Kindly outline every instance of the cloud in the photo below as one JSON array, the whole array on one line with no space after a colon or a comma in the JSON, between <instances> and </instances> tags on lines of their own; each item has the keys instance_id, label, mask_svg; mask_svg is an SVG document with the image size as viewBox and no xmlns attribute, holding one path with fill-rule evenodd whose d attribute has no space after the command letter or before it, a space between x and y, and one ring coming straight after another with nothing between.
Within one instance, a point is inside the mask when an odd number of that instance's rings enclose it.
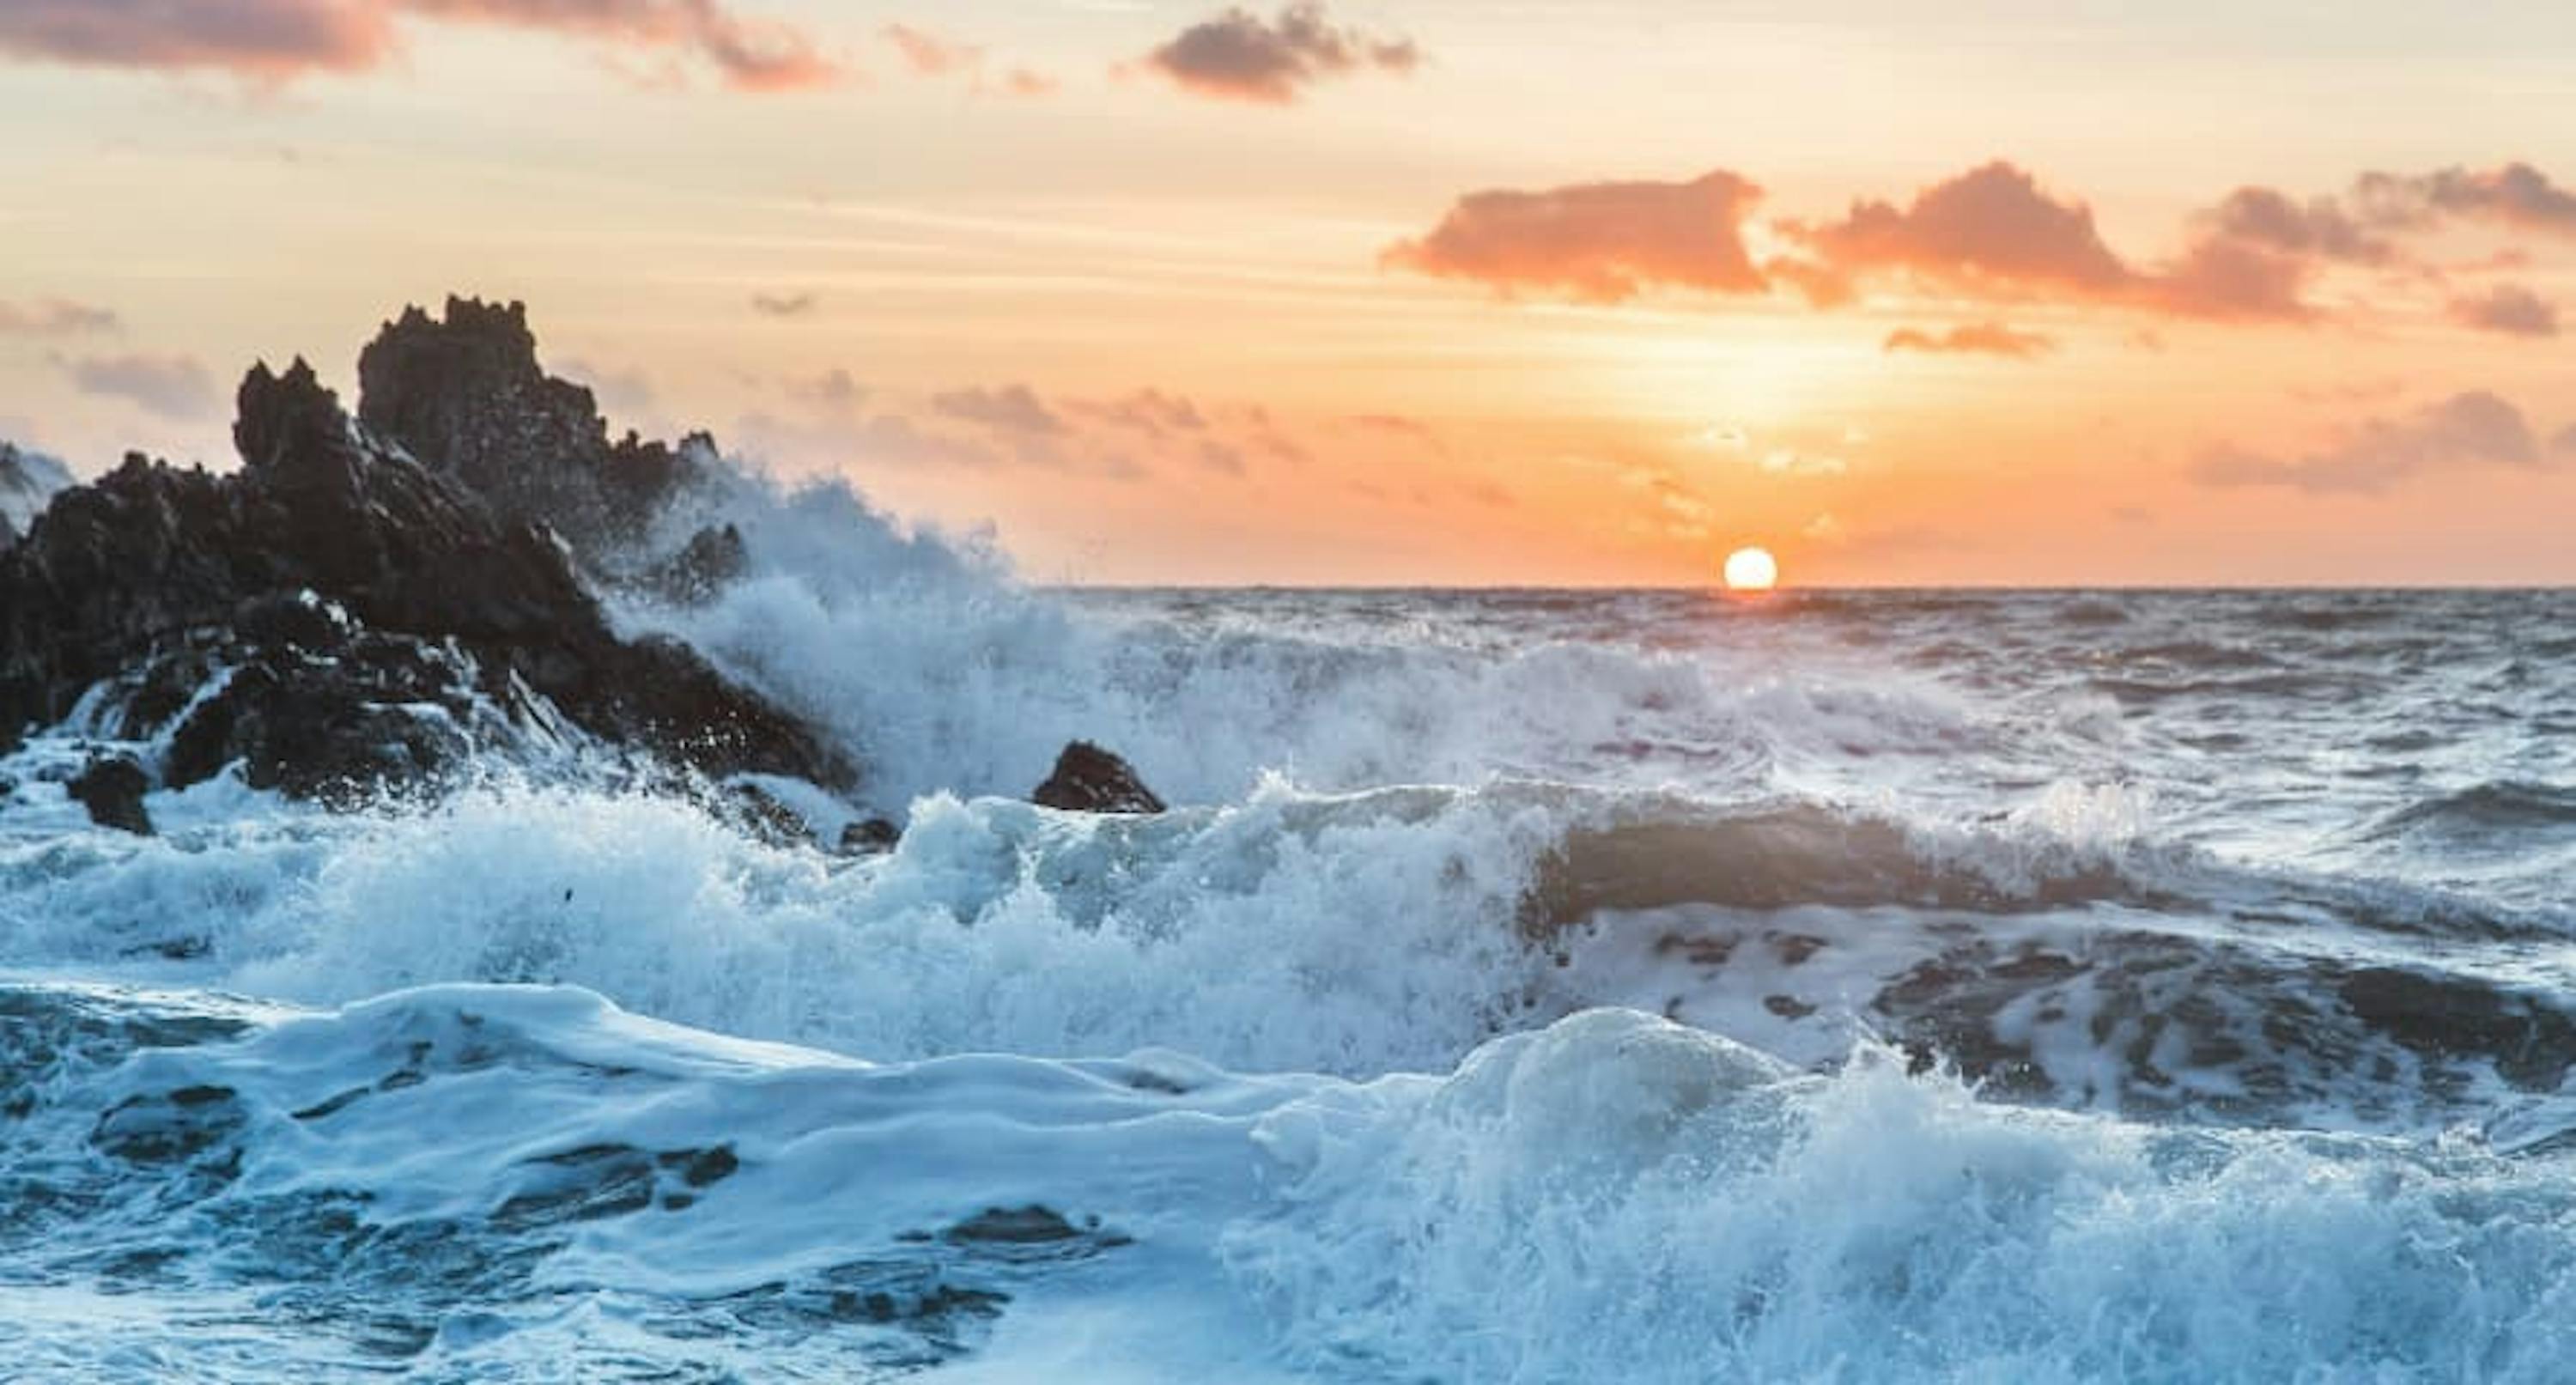
<instances>
[{"instance_id":1,"label":"cloud","mask_svg":"<svg viewBox=\"0 0 2576 1385\"><path fill-rule=\"evenodd\" d=\"M809 292L789 295L754 293L749 300L754 312L766 316L781 318L801 317L809 313L820 303L817 295Z\"/></svg>"},{"instance_id":2,"label":"cloud","mask_svg":"<svg viewBox=\"0 0 2576 1385\"><path fill-rule=\"evenodd\" d=\"M789 397L800 402L837 412L844 412L855 408L867 398L867 392L845 368L835 367L809 379L786 381L785 389Z\"/></svg>"},{"instance_id":3,"label":"cloud","mask_svg":"<svg viewBox=\"0 0 2576 1385\"><path fill-rule=\"evenodd\" d=\"M2204 452L2193 473L2203 484L2219 487L2283 487L2315 494L2369 495L2384 492L2418 475L2459 466L2499 466L2535 470L2552 464L2552 454L2572 451L2564 437L2544 448L2520 409L2495 394L2484 390L2462 393L2397 419L2371 419L2322 450L2292 458L2277 457L2227 445Z\"/></svg>"},{"instance_id":4,"label":"cloud","mask_svg":"<svg viewBox=\"0 0 2576 1385\"><path fill-rule=\"evenodd\" d=\"M1174 433L1202 433L1210 427L1206 413L1189 398L1146 387L1114 400L1074 404L1074 408L1111 425L1161 438Z\"/></svg>"},{"instance_id":5,"label":"cloud","mask_svg":"<svg viewBox=\"0 0 2576 1385\"><path fill-rule=\"evenodd\" d=\"M942 417L1006 433L1046 436L1058 435L1067 431L1065 421L1026 385L1016 384L996 388L978 387L935 394L931 402L933 410Z\"/></svg>"},{"instance_id":6,"label":"cloud","mask_svg":"<svg viewBox=\"0 0 2576 1385\"><path fill-rule=\"evenodd\" d=\"M941 76L976 68L983 61L983 50L979 47L960 43L912 26L897 23L885 26L880 33L887 43L894 47L912 71L922 76Z\"/></svg>"},{"instance_id":7,"label":"cloud","mask_svg":"<svg viewBox=\"0 0 2576 1385\"><path fill-rule=\"evenodd\" d=\"M2264 243L2221 233L2194 242L2180 259L2156 277L2140 282L2138 297L2140 305L2177 316L2225 321L2306 321L2317 315L2304 296L2316 266L2312 257L2278 250Z\"/></svg>"},{"instance_id":8,"label":"cloud","mask_svg":"<svg viewBox=\"0 0 2576 1385\"><path fill-rule=\"evenodd\" d=\"M2363 215L2379 226L2418 231L2449 218L2490 220L2513 228L2576 237L2576 192L2554 183L2548 176L2527 163L2513 162L2483 171L2456 166L2410 177L2377 172L2360 177L2352 194Z\"/></svg>"},{"instance_id":9,"label":"cloud","mask_svg":"<svg viewBox=\"0 0 2576 1385\"><path fill-rule=\"evenodd\" d=\"M2391 262L2399 252L2393 242L2366 229L2361 219L2330 197L2313 198L2303 203L2276 189L2249 185L2238 189L2202 217L2213 234L2231 240L2268 247L2276 251L2377 265Z\"/></svg>"},{"instance_id":10,"label":"cloud","mask_svg":"<svg viewBox=\"0 0 2576 1385\"><path fill-rule=\"evenodd\" d=\"M641 370L600 367L584 360L570 359L561 362L559 373L565 378L586 383L604 412L622 420L633 420L652 413L658 406L658 394L649 377Z\"/></svg>"},{"instance_id":11,"label":"cloud","mask_svg":"<svg viewBox=\"0 0 2576 1385\"><path fill-rule=\"evenodd\" d=\"M737 431L757 450L790 452L814 459L915 468L999 469L1012 459L980 443L928 430L901 414L837 417L813 422L793 421L757 411L740 419Z\"/></svg>"},{"instance_id":12,"label":"cloud","mask_svg":"<svg viewBox=\"0 0 2576 1385\"><path fill-rule=\"evenodd\" d=\"M2136 275L2102 240L2088 205L2051 196L2026 171L1999 159L1927 188L1903 208L1878 200L1857 201L1843 220L1821 224L1785 221L1780 229L1814 256L1830 301L1832 283L1872 274L1901 273L1940 288L1992 295L2055 289L2106 297L2129 289Z\"/></svg>"},{"instance_id":13,"label":"cloud","mask_svg":"<svg viewBox=\"0 0 2576 1385\"><path fill-rule=\"evenodd\" d=\"M622 48L676 52L694 58L738 91L778 91L829 84L844 75L803 31L787 24L742 18L714 0L224 0L220 3L189 3L185 0L0 0L0 51L27 60L95 67L220 72L263 84L278 84L316 73L352 73L380 68L402 50L398 19L488 25L559 33Z\"/></svg>"},{"instance_id":14,"label":"cloud","mask_svg":"<svg viewBox=\"0 0 2576 1385\"><path fill-rule=\"evenodd\" d=\"M971 77L973 93L1027 98L1051 95L1061 87L1054 77L1025 66L1013 67L992 75L988 48L970 44L912 25L897 23L884 26L878 35L897 52L905 67L918 77L941 78L963 74Z\"/></svg>"},{"instance_id":15,"label":"cloud","mask_svg":"<svg viewBox=\"0 0 2576 1385\"><path fill-rule=\"evenodd\" d=\"M2483 331L2531 337L2555 337L2560 329L2557 306L2521 285L2503 284L2482 295L2455 300L2448 306L2452 320Z\"/></svg>"},{"instance_id":16,"label":"cloud","mask_svg":"<svg viewBox=\"0 0 2576 1385\"><path fill-rule=\"evenodd\" d=\"M1804 453L1790 448L1775 448L1765 453L1758 464L1764 472L1774 475L1804 478L1818 478L1839 476L1848 473L1848 464L1840 457Z\"/></svg>"},{"instance_id":17,"label":"cloud","mask_svg":"<svg viewBox=\"0 0 2576 1385\"><path fill-rule=\"evenodd\" d=\"M201 417L211 412L218 401L213 379L204 366L190 357L134 354L114 357L90 357L62 363L78 389L87 394L125 399L163 417L178 419Z\"/></svg>"},{"instance_id":18,"label":"cloud","mask_svg":"<svg viewBox=\"0 0 2576 1385\"><path fill-rule=\"evenodd\" d=\"M1296 102L1304 88L1326 79L1371 70L1406 75L1422 65L1422 51L1409 39L1376 37L1353 27L1334 25L1316 0L1286 4L1271 21L1239 6L1190 27L1146 56L1143 63L1187 91L1207 97L1270 104Z\"/></svg>"},{"instance_id":19,"label":"cloud","mask_svg":"<svg viewBox=\"0 0 2576 1385\"><path fill-rule=\"evenodd\" d=\"M121 329L121 322L113 311L56 298L51 298L23 304L0 300L0 335L60 336L94 332L112 333ZM0 0L0 6L5 6L8 0Z\"/></svg>"},{"instance_id":20,"label":"cloud","mask_svg":"<svg viewBox=\"0 0 2576 1385\"><path fill-rule=\"evenodd\" d=\"M1722 169L1688 182L1603 182L1533 192L1492 190L1463 196L1430 235L1389 247L1383 263L1433 276L1473 280L1507 293L1527 289L1562 291L1589 302L1614 303L1632 298L1647 286L1664 285L1727 293L1763 293L1769 284L1746 250L1741 223L1762 192L1756 185Z\"/></svg>"},{"instance_id":21,"label":"cloud","mask_svg":"<svg viewBox=\"0 0 2576 1385\"><path fill-rule=\"evenodd\" d=\"M1024 98L1033 98L1052 95L1061 89L1061 83L1057 78L1027 67L1013 67L989 83L979 84L979 90L996 90L1005 95Z\"/></svg>"},{"instance_id":22,"label":"cloud","mask_svg":"<svg viewBox=\"0 0 2576 1385\"><path fill-rule=\"evenodd\" d=\"M1939 354L1985 354L2026 360L2055 350L2057 343L2051 336L2018 331L2000 322L1959 325L1937 334L1913 328L1900 329L1885 339L1883 350L1890 353L1909 351Z\"/></svg>"},{"instance_id":23,"label":"cloud","mask_svg":"<svg viewBox=\"0 0 2576 1385\"><path fill-rule=\"evenodd\" d=\"M1584 184L1538 192L1488 191L1463 197L1429 236L1390 247L1382 262L1421 273L1481 281L1505 292L1542 289L1597 303L1618 303L1656 286L1746 295L1789 286L1820 309L1846 305L1872 282L1995 304L2046 300L2214 319L2300 320L2312 315L2302 296L2314 257L2282 246L2334 244L2341 253L2365 254L2358 230L2255 190L2232 197L2180 259L2162 268L2135 267L2104 242L2087 204L2048 192L2027 170L1995 160L1925 188L1904 204L1863 198L1834 222L1783 219L1772 228L1792 248L1757 265L1747 247L1743 223L1762 191L1745 177L1722 169L1690 183L1634 182ZM1905 336L1893 349L1920 349L1933 338Z\"/></svg>"},{"instance_id":24,"label":"cloud","mask_svg":"<svg viewBox=\"0 0 2576 1385\"><path fill-rule=\"evenodd\" d=\"M1924 187L1904 201L1860 197L1837 219L1782 218L1762 228L1782 247L1757 261L1749 249L1745 220L1762 191L1746 176L1722 169L1694 182L1599 182L1538 191L1493 190L1461 197L1429 235L1390 246L1381 263L1425 274L1478 281L1505 293L1546 292L1606 305L1658 287L1740 295L1794 290L1820 310L1846 306L1873 287L1994 306L2040 302L2218 323L2313 323L2334 317L2311 296L2319 281L2340 269L2382 271L2438 281L2449 272L2409 240L2454 220L2481 219L2513 230L2576 236L2576 193L2520 162L2480 171L2457 167L2420 175L2365 174L2343 194L2303 198L2271 187L2243 185L2192 217L2172 254L2128 257L2106 242L2086 201L2055 191L2009 160L1994 160ZM2542 334L2555 315L2517 289L2452 307L2453 317L2495 330ZM1890 350L1977 349L1973 335L1957 341L1917 330L1888 339ZM2490 256L2484 269L2514 262Z\"/></svg>"}]
</instances>

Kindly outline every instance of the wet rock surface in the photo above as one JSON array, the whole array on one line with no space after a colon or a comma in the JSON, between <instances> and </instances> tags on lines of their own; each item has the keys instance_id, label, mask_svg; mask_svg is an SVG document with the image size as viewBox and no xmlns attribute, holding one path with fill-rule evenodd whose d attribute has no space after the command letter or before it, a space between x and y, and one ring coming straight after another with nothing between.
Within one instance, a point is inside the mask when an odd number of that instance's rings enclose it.
<instances>
[{"instance_id":1,"label":"wet rock surface","mask_svg":"<svg viewBox=\"0 0 2576 1385\"><path fill-rule=\"evenodd\" d=\"M1156 814L1166 811L1166 803L1147 786L1125 759L1088 741L1077 741L1065 747L1048 778L1031 794L1033 803L1060 810L1110 814Z\"/></svg>"},{"instance_id":2,"label":"wet rock surface","mask_svg":"<svg viewBox=\"0 0 2576 1385\"><path fill-rule=\"evenodd\" d=\"M408 432L431 461L350 416L300 359L281 374L257 366L241 384L234 436L243 467L223 476L131 455L111 474L58 494L21 540L0 553L0 740L66 719L94 686L111 692L89 709L113 735L167 738L163 774L174 787L195 782L238 760L253 784L310 796L430 782L481 744L537 749L583 737L712 776L775 773L845 790L855 772L815 731L671 639L618 637L555 523L602 540L638 526L685 478L675 453L605 443L585 392L537 377L521 311L450 302L448 328L411 312L372 348L364 376L391 394L368 412ZM701 585L727 580L721 536L694 563Z\"/></svg>"},{"instance_id":3,"label":"wet rock surface","mask_svg":"<svg viewBox=\"0 0 2576 1385\"><path fill-rule=\"evenodd\" d=\"M149 777L140 764L126 755L96 758L67 785L71 797L82 804L96 824L139 835L152 835L154 830L143 800L150 786Z\"/></svg>"}]
</instances>

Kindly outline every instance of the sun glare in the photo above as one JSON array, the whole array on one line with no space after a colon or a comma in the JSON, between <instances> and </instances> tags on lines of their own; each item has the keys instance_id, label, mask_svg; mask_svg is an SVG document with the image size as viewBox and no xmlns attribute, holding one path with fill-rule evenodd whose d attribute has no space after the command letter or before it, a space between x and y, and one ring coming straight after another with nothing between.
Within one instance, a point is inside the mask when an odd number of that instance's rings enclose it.
<instances>
[{"instance_id":1,"label":"sun glare","mask_svg":"<svg viewBox=\"0 0 2576 1385\"><path fill-rule=\"evenodd\" d=\"M1778 563L1768 550L1758 546L1738 549L1726 558L1723 569L1723 578L1728 590L1738 592L1766 592L1775 588L1779 579Z\"/></svg>"}]
</instances>

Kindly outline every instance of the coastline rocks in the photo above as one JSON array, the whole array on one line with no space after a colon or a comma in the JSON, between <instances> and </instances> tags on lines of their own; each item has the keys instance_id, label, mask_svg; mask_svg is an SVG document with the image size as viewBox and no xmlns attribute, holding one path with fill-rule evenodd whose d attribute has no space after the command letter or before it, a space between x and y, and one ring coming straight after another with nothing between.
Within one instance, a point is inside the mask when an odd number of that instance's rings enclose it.
<instances>
[{"instance_id":1,"label":"coastline rocks","mask_svg":"<svg viewBox=\"0 0 2576 1385\"><path fill-rule=\"evenodd\" d=\"M94 824L147 837L155 833L143 800L150 784L144 768L130 756L118 756L94 758L66 787L71 797L87 810Z\"/></svg>"},{"instance_id":2,"label":"coastline rocks","mask_svg":"<svg viewBox=\"0 0 2576 1385\"><path fill-rule=\"evenodd\" d=\"M239 758L253 780L305 796L419 781L488 739L555 740L579 732L611 746L645 751L715 778L745 772L784 775L846 790L856 772L811 729L668 638L619 639L561 543L544 525L498 515L480 495L350 419L301 359L281 375L257 366L243 381L234 436L244 467L223 477L131 456L106 478L59 494L20 542L0 552L0 741L28 725L61 722L94 685L112 685L89 713L130 738L170 729L168 779L183 786ZM415 379L404 416L447 418L486 447L481 462L499 467L498 437L544 446L560 419L543 408L515 433L501 404L439 400ZM552 464L530 457L522 472L542 477ZM479 376L458 368L452 387L469 388Z\"/></svg>"},{"instance_id":3,"label":"coastline rocks","mask_svg":"<svg viewBox=\"0 0 2576 1385\"><path fill-rule=\"evenodd\" d=\"M1051 775L1031 795L1032 803L1061 810L1105 814L1145 815L1166 812L1166 804L1144 784L1133 768L1121 757L1085 740L1070 743L1059 756Z\"/></svg>"},{"instance_id":4,"label":"coastline rocks","mask_svg":"<svg viewBox=\"0 0 2576 1385\"><path fill-rule=\"evenodd\" d=\"M359 356L360 423L484 500L502 519L546 524L570 543L583 564L600 573L647 537L653 522L676 495L706 481L712 441L694 433L675 447L629 435L611 443L591 389L543 373L522 303L501 304L450 296L440 319L412 306L383 329Z\"/></svg>"}]
</instances>

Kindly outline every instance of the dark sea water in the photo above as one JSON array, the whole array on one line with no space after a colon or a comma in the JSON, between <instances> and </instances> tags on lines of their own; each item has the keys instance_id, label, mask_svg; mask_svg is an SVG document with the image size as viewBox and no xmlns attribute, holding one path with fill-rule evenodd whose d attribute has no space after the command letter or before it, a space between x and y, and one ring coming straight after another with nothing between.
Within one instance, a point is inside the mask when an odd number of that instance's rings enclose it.
<instances>
[{"instance_id":1,"label":"dark sea water","mask_svg":"<svg viewBox=\"0 0 2576 1385\"><path fill-rule=\"evenodd\" d=\"M851 518L810 497L746 521L768 566L707 609L623 614L679 635L847 740L905 839L882 859L771 845L581 766L503 764L446 802L333 815L218 782L152 798L158 839L92 830L58 781L85 754L78 718L0 766L0 1375L33 1379L1101 1380L2570 1381L2576 1363L2576 594L2564 592L1588 592L1032 591L921 540L817 538ZM1119 749L1176 808L1158 818L1084 819L1017 802L1074 736ZM828 839L853 808L800 798Z\"/></svg>"}]
</instances>

